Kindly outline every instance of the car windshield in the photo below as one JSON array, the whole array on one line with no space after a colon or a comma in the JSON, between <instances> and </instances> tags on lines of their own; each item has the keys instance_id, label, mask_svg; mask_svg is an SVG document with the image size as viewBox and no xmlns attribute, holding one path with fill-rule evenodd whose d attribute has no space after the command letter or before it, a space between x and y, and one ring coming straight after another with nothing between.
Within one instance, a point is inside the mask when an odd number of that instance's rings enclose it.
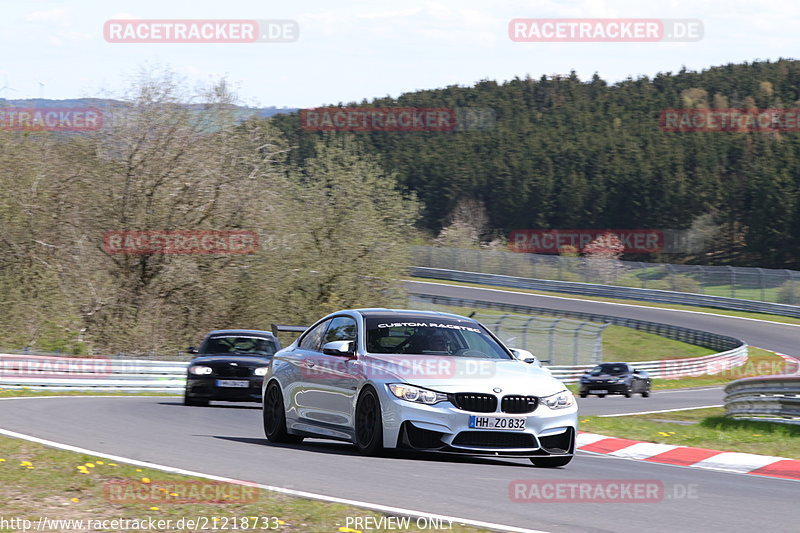
<instances>
[{"instance_id":1,"label":"car windshield","mask_svg":"<svg viewBox=\"0 0 800 533\"><path fill-rule=\"evenodd\" d=\"M625 365L617 364L605 364L596 366L591 372L591 375L609 374L610 375L620 375L626 373L628 369Z\"/></svg>"},{"instance_id":2,"label":"car windshield","mask_svg":"<svg viewBox=\"0 0 800 533\"><path fill-rule=\"evenodd\" d=\"M229 354L263 356L272 356L277 350L274 340L262 337L235 335L237 336L215 336L207 340L200 352L202 354Z\"/></svg>"},{"instance_id":3,"label":"car windshield","mask_svg":"<svg viewBox=\"0 0 800 533\"><path fill-rule=\"evenodd\" d=\"M367 351L371 353L385 354L433 355L498 359L512 359L511 355L498 344L486 331L482 326L472 321L434 318L427 317L366 318L366 339Z\"/></svg>"}]
</instances>

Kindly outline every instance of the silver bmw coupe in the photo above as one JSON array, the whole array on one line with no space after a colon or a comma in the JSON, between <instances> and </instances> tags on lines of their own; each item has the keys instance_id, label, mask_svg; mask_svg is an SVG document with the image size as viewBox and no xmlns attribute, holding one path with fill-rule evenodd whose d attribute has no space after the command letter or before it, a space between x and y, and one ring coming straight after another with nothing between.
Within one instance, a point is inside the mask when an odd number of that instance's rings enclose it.
<instances>
[{"instance_id":1,"label":"silver bmw coupe","mask_svg":"<svg viewBox=\"0 0 800 533\"><path fill-rule=\"evenodd\" d=\"M385 447L504 457L527 457L537 467L564 467L573 457L577 424L577 404L572 394L537 361L530 352L507 348L493 333L473 319L453 314L413 310L357 309L339 311L324 317L303 332L297 340L274 355L263 381L263 423L268 441L275 443L298 443L307 437L341 440L353 443L362 454L379 454Z\"/></svg>"}]
</instances>

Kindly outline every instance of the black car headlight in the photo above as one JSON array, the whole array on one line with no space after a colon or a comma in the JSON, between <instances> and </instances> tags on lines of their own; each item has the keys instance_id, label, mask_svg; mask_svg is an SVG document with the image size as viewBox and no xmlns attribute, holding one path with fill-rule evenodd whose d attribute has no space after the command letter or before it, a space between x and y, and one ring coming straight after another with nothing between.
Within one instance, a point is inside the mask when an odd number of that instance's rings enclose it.
<instances>
[{"instance_id":1,"label":"black car headlight","mask_svg":"<svg viewBox=\"0 0 800 533\"><path fill-rule=\"evenodd\" d=\"M448 400L446 394L406 384L389 384L388 387L392 394L396 397L407 401L429 405L433 405L440 402Z\"/></svg>"},{"instance_id":2,"label":"black car headlight","mask_svg":"<svg viewBox=\"0 0 800 533\"><path fill-rule=\"evenodd\" d=\"M196 375L210 375L213 371L211 367L199 365L195 365L188 368L189 373Z\"/></svg>"},{"instance_id":3,"label":"black car headlight","mask_svg":"<svg viewBox=\"0 0 800 533\"><path fill-rule=\"evenodd\" d=\"M575 399L573 394L569 390L565 390L558 393L540 398L541 402L551 409L559 409L571 407L575 404Z\"/></svg>"}]
</instances>

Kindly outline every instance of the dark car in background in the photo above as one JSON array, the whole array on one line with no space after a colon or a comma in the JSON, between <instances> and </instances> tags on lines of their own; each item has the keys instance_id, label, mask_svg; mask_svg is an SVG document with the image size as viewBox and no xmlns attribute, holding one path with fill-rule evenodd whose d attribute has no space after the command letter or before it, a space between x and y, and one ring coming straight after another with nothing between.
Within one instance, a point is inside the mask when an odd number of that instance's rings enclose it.
<instances>
[{"instance_id":1,"label":"dark car in background","mask_svg":"<svg viewBox=\"0 0 800 533\"><path fill-rule=\"evenodd\" d=\"M207 406L210 400L225 401L244 401L261 402L262 398L261 393L262 381L272 357L280 348L280 343L273 333L259 330L214 330L207 335L198 349L189 348L188 352L195 355L187 369L187 379L184 400L184 405L195 406Z\"/></svg>"},{"instance_id":2,"label":"dark car in background","mask_svg":"<svg viewBox=\"0 0 800 533\"><path fill-rule=\"evenodd\" d=\"M583 375L580 379L579 396L585 399L590 393L602 398L609 394L617 394L629 397L635 393L640 393L644 397L649 397L651 390L651 380L645 371L636 369L627 363L621 362L614 363L601 363Z\"/></svg>"}]
</instances>

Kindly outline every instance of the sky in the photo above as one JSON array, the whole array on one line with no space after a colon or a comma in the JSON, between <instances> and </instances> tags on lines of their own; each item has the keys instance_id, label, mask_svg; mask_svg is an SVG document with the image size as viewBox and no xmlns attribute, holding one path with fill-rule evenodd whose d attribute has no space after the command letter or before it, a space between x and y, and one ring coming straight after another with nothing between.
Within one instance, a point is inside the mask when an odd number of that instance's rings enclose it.
<instances>
[{"instance_id":1,"label":"sky","mask_svg":"<svg viewBox=\"0 0 800 533\"><path fill-rule=\"evenodd\" d=\"M140 0L118 1L0 0L0 97L15 99L40 98L119 97L141 69L168 68L196 87L225 77L246 106L308 107L353 102L452 85L468 86L486 78L500 82L518 77L566 74L574 69L582 80L596 73L609 82L689 68L694 71L728 63L783 58L800 58L800 2L789 0L662 0L658 3L639 0L408 0L393 2L342 0L251 1L247 0ZM508 37L508 22L517 18L644 18L701 19L704 38L695 42L548 43L514 42ZM295 20L299 26L299 39L288 43L113 43L104 39L104 22L119 19L222 19Z\"/></svg>"}]
</instances>

